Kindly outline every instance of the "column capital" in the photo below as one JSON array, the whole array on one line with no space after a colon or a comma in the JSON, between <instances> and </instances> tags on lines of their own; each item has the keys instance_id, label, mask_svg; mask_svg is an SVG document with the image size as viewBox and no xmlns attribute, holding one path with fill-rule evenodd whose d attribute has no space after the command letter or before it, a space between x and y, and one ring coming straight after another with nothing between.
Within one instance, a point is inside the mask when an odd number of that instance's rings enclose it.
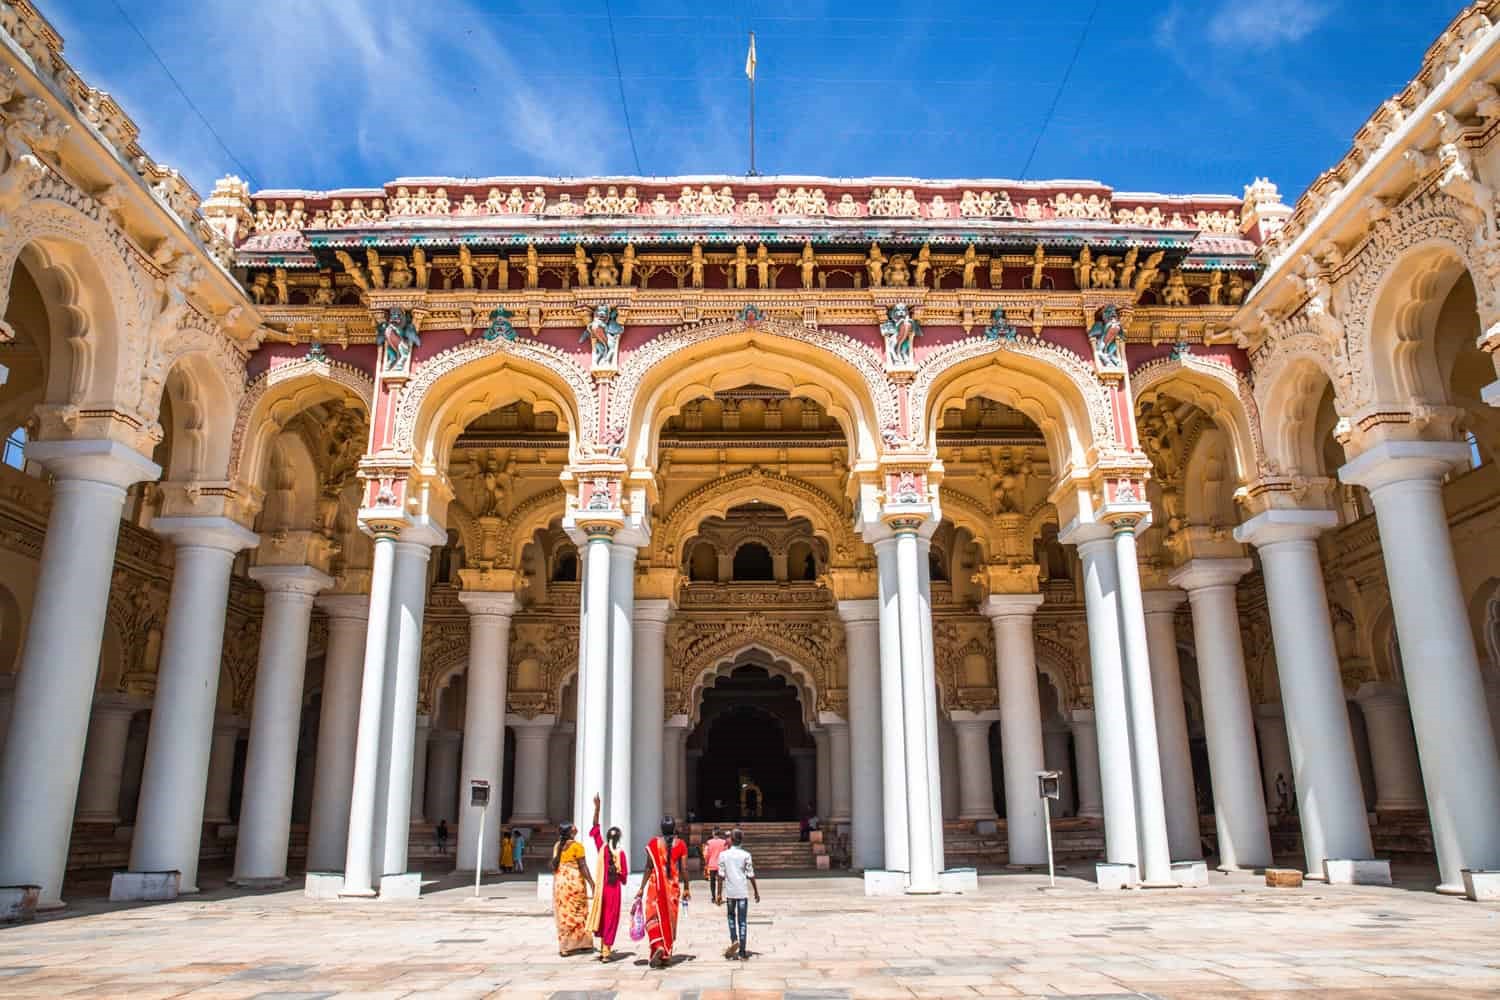
<instances>
[{"instance_id":1,"label":"column capital","mask_svg":"<svg viewBox=\"0 0 1500 1000\"><path fill-rule=\"evenodd\" d=\"M1142 591L1143 609L1147 616L1162 614L1173 615L1184 603L1187 595L1180 589L1179 585L1169 588L1159 588ZM1175 579L1171 582L1176 583Z\"/></svg>"},{"instance_id":2,"label":"column capital","mask_svg":"<svg viewBox=\"0 0 1500 1000\"><path fill-rule=\"evenodd\" d=\"M95 715L101 714L129 716L140 710L150 707L150 703L119 692L105 692L96 695L93 700L92 711Z\"/></svg>"},{"instance_id":3,"label":"column capital","mask_svg":"<svg viewBox=\"0 0 1500 1000\"><path fill-rule=\"evenodd\" d=\"M1097 520L1083 521L1075 519L1062 527L1058 537L1060 543L1076 545L1081 549L1086 545L1112 542L1115 532L1114 527L1109 523Z\"/></svg>"},{"instance_id":4,"label":"column capital","mask_svg":"<svg viewBox=\"0 0 1500 1000\"><path fill-rule=\"evenodd\" d=\"M635 599L632 618L636 624L649 623L663 626L669 622L675 610L675 604L670 599Z\"/></svg>"},{"instance_id":5,"label":"column capital","mask_svg":"<svg viewBox=\"0 0 1500 1000\"><path fill-rule=\"evenodd\" d=\"M997 710L990 710L977 712L960 709L956 709L949 713L951 723L956 727L982 727L986 729L994 722L1001 720L1001 713Z\"/></svg>"},{"instance_id":6,"label":"column capital","mask_svg":"<svg viewBox=\"0 0 1500 1000\"><path fill-rule=\"evenodd\" d=\"M1227 586L1232 587L1253 568L1253 561L1247 557L1229 558L1200 557L1190 560L1169 575L1169 580L1174 586L1190 592L1211 587Z\"/></svg>"},{"instance_id":7,"label":"column capital","mask_svg":"<svg viewBox=\"0 0 1500 1000\"><path fill-rule=\"evenodd\" d=\"M1407 703L1406 691L1397 683L1389 681L1373 681L1362 683L1353 696L1354 700L1362 706L1399 707L1404 709Z\"/></svg>"},{"instance_id":8,"label":"column capital","mask_svg":"<svg viewBox=\"0 0 1500 1000\"><path fill-rule=\"evenodd\" d=\"M460 591L457 598L468 610L471 617L492 616L510 618L516 610L517 599L514 593L487 591Z\"/></svg>"},{"instance_id":9,"label":"column capital","mask_svg":"<svg viewBox=\"0 0 1500 1000\"><path fill-rule=\"evenodd\" d=\"M848 720L834 712L826 711L822 711L818 713L817 719L819 726L829 730L842 727L847 728L848 724Z\"/></svg>"},{"instance_id":10,"label":"column capital","mask_svg":"<svg viewBox=\"0 0 1500 1000\"><path fill-rule=\"evenodd\" d=\"M982 613L993 621L1011 618L1032 619L1038 608L1044 603L1045 597L1040 594L1005 594L989 596L981 606Z\"/></svg>"},{"instance_id":11,"label":"column capital","mask_svg":"<svg viewBox=\"0 0 1500 1000\"><path fill-rule=\"evenodd\" d=\"M1259 548L1286 542L1314 540L1325 531L1338 526L1339 516L1336 511L1323 509L1276 509L1263 511L1238 526L1234 531L1235 541L1254 545Z\"/></svg>"},{"instance_id":12,"label":"column capital","mask_svg":"<svg viewBox=\"0 0 1500 1000\"><path fill-rule=\"evenodd\" d=\"M260 539L255 533L229 518L218 516L170 516L154 518L149 527L152 531L178 546L193 546L220 549L232 553L257 545Z\"/></svg>"},{"instance_id":13,"label":"column capital","mask_svg":"<svg viewBox=\"0 0 1500 1000\"><path fill-rule=\"evenodd\" d=\"M518 739L523 731L530 734L550 735L553 730L557 728L557 716L552 714L544 714L528 717L513 713L508 713L505 718L505 726L516 728Z\"/></svg>"},{"instance_id":14,"label":"column capital","mask_svg":"<svg viewBox=\"0 0 1500 1000\"><path fill-rule=\"evenodd\" d=\"M25 459L42 464L56 479L90 481L113 486L122 490L137 482L158 480L162 471L160 467L134 449L114 440L61 440L57 441L29 441L25 447Z\"/></svg>"},{"instance_id":15,"label":"column capital","mask_svg":"<svg viewBox=\"0 0 1500 1000\"><path fill-rule=\"evenodd\" d=\"M1339 469L1338 476L1341 481L1365 487L1373 493L1393 484L1412 481L1436 483L1453 470L1468 468L1471 452L1465 443L1454 441L1383 441L1371 446Z\"/></svg>"},{"instance_id":16,"label":"column capital","mask_svg":"<svg viewBox=\"0 0 1500 1000\"><path fill-rule=\"evenodd\" d=\"M267 592L296 594L311 598L334 583L332 578L311 566L270 565L252 567L247 574Z\"/></svg>"},{"instance_id":17,"label":"column capital","mask_svg":"<svg viewBox=\"0 0 1500 1000\"><path fill-rule=\"evenodd\" d=\"M330 619L367 620L369 615L369 606L370 598L368 594L350 593L337 593L320 596L315 601L315 606L325 612Z\"/></svg>"},{"instance_id":18,"label":"column capital","mask_svg":"<svg viewBox=\"0 0 1500 1000\"><path fill-rule=\"evenodd\" d=\"M837 610L841 619L846 625L864 622L879 623L880 603L877 599L846 599L837 602Z\"/></svg>"},{"instance_id":19,"label":"column capital","mask_svg":"<svg viewBox=\"0 0 1500 1000\"><path fill-rule=\"evenodd\" d=\"M1069 721L1070 727L1079 725L1086 726L1091 726L1095 725L1095 712L1091 709L1074 709L1068 713L1067 717Z\"/></svg>"},{"instance_id":20,"label":"column capital","mask_svg":"<svg viewBox=\"0 0 1500 1000\"><path fill-rule=\"evenodd\" d=\"M685 734L692 726L692 722L689 716L683 714L670 716L664 723L665 728L671 730L680 730Z\"/></svg>"},{"instance_id":21,"label":"column capital","mask_svg":"<svg viewBox=\"0 0 1500 1000\"><path fill-rule=\"evenodd\" d=\"M362 508L357 515L360 529L371 535L393 537L398 541L431 547L445 544L447 539L446 530L426 515L393 514L386 508Z\"/></svg>"}]
</instances>

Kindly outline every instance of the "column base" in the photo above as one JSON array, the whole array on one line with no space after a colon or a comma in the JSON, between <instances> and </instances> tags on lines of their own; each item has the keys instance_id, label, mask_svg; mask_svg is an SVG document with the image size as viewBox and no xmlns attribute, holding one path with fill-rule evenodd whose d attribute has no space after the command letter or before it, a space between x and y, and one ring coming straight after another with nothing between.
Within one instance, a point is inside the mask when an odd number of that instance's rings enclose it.
<instances>
[{"instance_id":1,"label":"column base","mask_svg":"<svg viewBox=\"0 0 1500 1000\"><path fill-rule=\"evenodd\" d=\"M281 876L253 877L249 876L243 877L234 877L230 880L233 885L239 888L252 890L269 889L278 889L286 886L289 881L287 877L283 875Z\"/></svg>"},{"instance_id":2,"label":"column base","mask_svg":"<svg viewBox=\"0 0 1500 1000\"><path fill-rule=\"evenodd\" d=\"M335 900L344 895L344 875L339 872L308 872L305 877L304 884L304 897L312 899Z\"/></svg>"},{"instance_id":3,"label":"column base","mask_svg":"<svg viewBox=\"0 0 1500 1000\"><path fill-rule=\"evenodd\" d=\"M906 872L878 869L876 870L866 870L863 874L864 891L866 896L899 896L905 893L908 876Z\"/></svg>"},{"instance_id":4,"label":"column base","mask_svg":"<svg viewBox=\"0 0 1500 1000\"><path fill-rule=\"evenodd\" d=\"M16 886L0 886L0 924L28 922L34 919L40 894L40 887L36 885L20 885Z\"/></svg>"},{"instance_id":5,"label":"column base","mask_svg":"<svg viewBox=\"0 0 1500 1000\"><path fill-rule=\"evenodd\" d=\"M1136 866L1132 864L1111 863L1103 862L1095 865L1097 887L1102 890L1112 890L1136 887L1140 884L1138 879Z\"/></svg>"},{"instance_id":6,"label":"column base","mask_svg":"<svg viewBox=\"0 0 1500 1000\"><path fill-rule=\"evenodd\" d=\"M175 870L160 872L115 872L112 878L109 901L166 901L176 899L181 895L196 892L196 886L184 890L181 885L181 873Z\"/></svg>"},{"instance_id":7,"label":"column base","mask_svg":"<svg viewBox=\"0 0 1500 1000\"><path fill-rule=\"evenodd\" d=\"M379 897L382 901L402 901L419 899L421 893L422 877L420 873L407 872L399 874L383 875L380 880Z\"/></svg>"},{"instance_id":8,"label":"column base","mask_svg":"<svg viewBox=\"0 0 1500 1000\"><path fill-rule=\"evenodd\" d=\"M1378 885L1391 886L1392 879L1389 861L1381 859L1324 859L1324 877L1329 885Z\"/></svg>"},{"instance_id":9,"label":"column base","mask_svg":"<svg viewBox=\"0 0 1500 1000\"><path fill-rule=\"evenodd\" d=\"M1482 870L1462 869L1462 894L1472 901L1494 902L1500 900L1500 870ZM1445 886L1439 886L1438 891L1443 893Z\"/></svg>"},{"instance_id":10,"label":"column base","mask_svg":"<svg viewBox=\"0 0 1500 1000\"><path fill-rule=\"evenodd\" d=\"M939 892L950 894L973 895L979 891L977 868L956 868L943 870L938 877Z\"/></svg>"},{"instance_id":11,"label":"column base","mask_svg":"<svg viewBox=\"0 0 1500 1000\"><path fill-rule=\"evenodd\" d=\"M1197 887L1209 885L1208 871L1206 862L1201 861L1180 861L1171 863L1171 868L1175 882L1178 886L1187 887Z\"/></svg>"}]
</instances>

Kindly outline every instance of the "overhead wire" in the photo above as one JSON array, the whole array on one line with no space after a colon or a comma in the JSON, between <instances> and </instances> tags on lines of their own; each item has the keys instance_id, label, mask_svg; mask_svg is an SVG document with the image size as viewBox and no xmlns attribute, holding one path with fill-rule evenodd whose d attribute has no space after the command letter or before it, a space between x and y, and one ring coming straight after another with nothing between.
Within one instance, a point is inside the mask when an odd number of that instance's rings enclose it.
<instances>
[{"instance_id":1,"label":"overhead wire","mask_svg":"<svg viewBox=\"0 0 1500 1000\"><path fill-rule=\"evenodd\" d=\"M1060 82L1018 179L1022 180L1026 178L1043 137L1051 121L1081 52L1099 7L1099 0L1094 0L1090 13L1081 30L1073 53Z\"/></svg>"},{"instance_id":2,"label":"overhead wire","mask_svg":"<svg viewBox=\"0 0 1500 1000\"><path fill-rule=\"evenodd\" d=\"M635 170L638 175L642 173L640 162L624 88L618 49L616 41L613 17L609 0L604 0L605 9L618 89L623 115L630 144Z\"/></svg>"}]
</instances>

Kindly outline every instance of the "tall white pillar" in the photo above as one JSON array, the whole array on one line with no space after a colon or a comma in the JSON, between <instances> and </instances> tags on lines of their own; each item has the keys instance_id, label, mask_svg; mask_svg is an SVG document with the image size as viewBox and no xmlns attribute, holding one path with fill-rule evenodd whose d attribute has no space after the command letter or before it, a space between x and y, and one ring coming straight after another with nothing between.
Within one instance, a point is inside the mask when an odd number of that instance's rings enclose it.
<instances>
[{"instance_id":1,"label":"tall white pillar","mask_svg":"<svg viewBox=\"0 0 1500 1000\"><path fill-rule=\"evenodd\" d=\"M435 729L429 733L427 798L429 818L434 824L443 819L454 825L461 822L461 814L459 792L460 756L465 737L459 730ZM464 808L468 808L464 799Z\"/></svg>"},{"instance_id":2,"label":"tall white pillar","mask_svg":"<svg viewBox=\"0 0 1500 1000\"><path fill-rule=\"evenodd\" d=\"M910 870L907 891L918 895L938 892L937 875L940 860L936 855L935 829L941 829L940 801L934 816L933 800L940 795L941 782L932 775L931 758L936 756L936 711L929 712L929 692L924 690L925 676L922 619L925 610L919 595L921 584L921 547L918 532L921 522L915 519L897 519L892 526L895 536L898 598L901 626L902 711L905 722L906 795Z\"/></svg>"},{"instance_id":3,"label":"tall white pillar","mask_svg":"<svg viewBox=\"0 0 1500 1000\"><path fill-rule=\"evenodd\" d=\"M428 581L428 564L433 546L446 542L446 533L427 522L408 525L396 543L390 635L395 648L388 711L382 714L386 722L385 745L388 751L381 770L384 826L382 876L405 874L407 867L411 815L410 800L424 620Z\"/></svg>"},{"instance_id":4,"label":"tall white pillar","mask_svg":"<svg viewBox=\"0 0 1500 1000\"><path fill-rule=\"evenodd\" d=\"M1157 728L1158 745L1170 856L1175 860L1200 860L1202 856L1198 810L1176 640L1175 611L1185 602L1185 596L1179 589L1147 590L1143 595Z\"/></svg>"},{"instance_id":5,"label":"tall white pillar","mask_svg":"<svg viewBox=\"0 0 1500 1000\"><path fill-rule=\"evenodd\" d=\"M916 590L917 622L922 659L921 687L924 693L923 713L928 729L928 767L930 832L934 869L939 872L945 870L945 818L941 795L941 768L939 742L941 732L934 634L931 609L931 532L937 526L935 521L927 520L915 534L918 583Z\"/></svg>"},{"instance_id":6,"label":"tall white pillar","mask_svg":"<svg viewBox=\"0 0 1500 1000\"><path fill-rule=\"evenodd\" d=\"M610 572L609 591L610 613L609 702L609 755L606 785L603 789L605 811L601 821L607 830L610 826L620 827L624 844L631 845L636 836L632 815L633 797L633 777L637 768L632 761L634 745L633 713L634 707L634 639L633 635L635 566L637 547L617 539L610 544Z\"/></svg>"},{"instance_id":7,"label":"tall white pillar","mask_svg":"<svg viewBox=\"0 0 1500 1000\"><path fill-rule=\"evenodd\" d=\"M830 751L830 808L829 821L836 824L851 822L851 784L850 735L848 723L831 713L823 713L823 725L828 733L828 740Z\"/></svg>"},{"instance_id":8,"label":"tall white pillar","mask_svg":"<svg viewBox=\"0 0 1500 1000\"><path fill-rule=\"evenodd\" d=\"M999 684L1001 731L1001 756L1004 775L1009 862L1016 865L1040 865L1046 862L1046 833L1041 801L1037 793L1037 772L1046 768L1033 636L1034 615L1044 599L1038 594L992 595L983 607L993 626Z\"/></svg>"},{"instance_id":9,"label":"tall white pillar","mask_svg":"<svg viewBox=\"0 0 1500 1000\"><path fill-rule=\"evenodd\" d=\"M948 718L940 716L938 720L939 748L939 762L941 777L941 793L942 817L944 822L960 820L961 791L959 770L960 766L957 731Z\"/></svg>"},{"instance_id":10,"label":"tall white pillar","mask_svg":"<svg viewBox=\"0 0 1500 1000\"><path fill-rule=\"evenodd\" d=\"M992 820L996 818L989 738L990 727L1000 714L995 712L976 713L962 710L954 710L952 723L956 736L959 785L958 818L962 820ZM1036 778L1033 770L1030 780L1034 790ZM1007 785L1007 809L1010 804Z\"/></svg>"},{"instance_id":11,"label":"tall white pillar","mask_svg":"<svg viewBox=\"0 0 1500 1000\"><path fill-rule=\"evenodd\" d=\"M96 698L90 721L76 808L76 822L118 823L120 793L126 743L134 714L144 706L132 698L117 694L104 694Z\"/></svg>"},{"instance_id":12,"label":"tall white pillar","mask_svg":"<svg viewBox=\"0 0 1500 1000\"><path fill-rule=\"evenodd\" d=\"M883 789L882 785L880 605L878 600L840 600L838 610L844 624L848 673L851 763L853 769L851 795L851 866L857 870L882 868L884 864Z\"/></svg>"},{"instance_id":13,"label":"tall white pillar","mask_svg":"<svg viewBox=\"0 0 1500 1000\"><path fill-rule=\"evenodd\" d=\"M573 813L575 822L585 823L592 812L592 796L605 794L610 737L609 716L610 652L613 629L613 618L610 600L612 525L588 525L586 542L582 555L582 626L580 632L580 666L578 680L578 718ZM595 854L592 842L584 844L591 865Z\"/></svg>"},{"instance_id":14,"label":"tall white pillar","mask_svg":"<svg viewBox=\"0 0 1500 1000\"><path fill-rule=\"evenodd\" d=\"M323 596L314 603L328 615L328 635L325 655L311 812L309 822L307 867L310 872L336 871L342 868L347 844L350 798L352 790L356 736L360 705L360 681L370 600L367 594L336 594Z\"/></svg>"},{"instance_id":15,"label":"tall white pillar","mask_svg":"<svg viewBox=\"0 0 1500 1000\"><path fill-rule=\"evenodd\" d=\"M665 675L665 632L672 613L672 603L667 600L641 600L634 603L634 649L631 728L634 734L632 756L636 764L632 785L631 832L628 844L633 865L643 865L646 845L657 832L657 827L666 810L663 792L664 751L663 738Z\"/></svg>"},{"instance_id":16,"label":"tall white pillar","mask_svg":"<svg viewBox=\"0 0 1500 1000\"><path fill-rule=\"evenodd\" d=\"M175 563L129 866L132 872L179 871L181 893L195 893L209 757L212 743L230 575L236 552L257 543L256 535L230 519L219 517L158 517L152 529L175 543Z\"/></svg>"},{"instance_id":17,"label":"tall white pillar","mask_svg":"<svg viewBox=\"0 0 1500 1000\"><path fill-rule=\"evenodd\" d=\"M1095 713L1090 709L1076 709L1070 715L1070 727L1073 739L1074 756L1077 767L1077 794L1078 800L1077 815L1081 817L1104 817L1104 809Z\"/></svg>"},{"instance_id":18,"label":"tall white pillar","mask_svg":"<svg viewBox=\"0 0 1500 1000\"><path fill-rule=\"evenodd\" d=\"M1236 601L1236 582L1252 567L1249 559L1197 559L1189 561L1171 577L1173 583L1188 590L1192 609L1196 656L1213 795L1220 868L1263 868L1272 864L1272 851L1256 749L1255 732L1243 654Z\"/></svg>"},{"instance_id":19,"label":"tall white pillar","mask_svg":"<svg viewBox=\"0 0 1500 1000\"><path fill-rule=\"evenodd\" d=\"M1076 781L1069 753L1070 733L1066 723L1053 719L1044 724L1043 737L1045 768L1058 773L1060 798L1052 812L1056 817L1067 817L1076 814Z\"/></svg>"},{"instance_id":20,"label":"tall white pillar","mask_svg":"<svg viewBox=\"0 0 1500 1000\"><path fill-rule=\"evenodd\" d=\"M112 441L28 442L26 458L43 464L53 475L52 503L0 767L0 884L39 884L39 908L58 908L93 700L119 526L127 485L157 478L161 469L136 452Z\"/></svg>"},{"instance_id":21,"label":"tall white pillar","mask_svg":"<svg viewBox=\"0 0 1500 1000\"><path fill-rule=\"evenodd\" d=\"M509 635L516 602L514 593L463 591L458 596L469 612L469 652L463 737L456 868L473 872L478 864L486 872L498 871L507 694ZM487 806L482 809L471 806L467 792L471 780L488 781L490 792ZM481 815L485 832L482 854L477 854Z\"/></svg>"},{"instance_id":22,"label":"tall white pillar","mask_svg":"<svg viewBox=\"0 0 1500 1000\"><path fill-rule=\"evenodd\" d=\"M881 741L882 813L884 864L887 870L909 872L909 836L906 793L905 729L901 661L901 625L895 538L887 537L873 542L877 558L879 617L879 676Z\"/></svg>"},{"instance_id":23,"label":"tall white pillar","mask_svg":"<svg viewBox=\"0 0 1500 1000\"><path fill-rule=\"evenodd\" d=\"M1278 703L1268 703L1257 706L1255 713L1255 724L1268 814L1290 811L1295 807L1294 777L1284 715ZM1284 779L1287 790L1287 801L1284 806L1277 788L1278 778Z\"/></svg>"},{"instance_id":24,"label":"tall white pillar","mask_svg":"<svg viewBox=\"0 0 1500 1000\"><path fill-rule=\"evenodd\" d=\"M833 809L832 749L830 733L826 727L820 726L812 732L816 748L816 810L818 818L825 823L829 820Z\"/></svg>"},{"instance_id":25,"label":"tall white pillar","mask_svg":"<svg viewBox=\"0 0 1500 1000\"><path fill-rule=\"evenodd\" d=\"M383 818L380 808L380 790L389 668L393 659L390 642L391 622L393 615L395 554L400 525L375 521L368 526L373 538L371 585L361 680L354 764L352 774L342 895L364 897L375 895L383 859Z\"/></svg>"},{"instance_id":26,"label":"tall white pillar","mask_svg":"<svg viewBox=\"0 0 1500 1000\"><path fill-rule=\"evenodd\" d=\"M1070 533L1076 541L1082 565L1094 698L1094 724L1097 752L1091 757L1099 762L1107 862L1140 866L1129 720L1127 709L1124 660L1122 656L1118 574L1112 533L1107 525L1093 524L1077 527ZM1081 770L1084 753L1080 745L1079 752Z\"/></svg>"},{"instance_id":27,"label":"tall white pillar","mask_svg":"<svg viewBox=\"0 0 1500 1000\"><path fill-rule=\"evenodd\" d=\"M216 717L214 725L206 786L203 820L205 824L228 824L231 820L230 810L233 772L238 740L247 727L244 718L222 714Z\"/></svg>"},{"instance_id":28,"label":"tall white pillar","mask_svg":"<svg viewBox=\"0 0 1500 1000\"><path fill-rule=\"evenodd\" d=\"M511 826L537 826L547 824L547 795L550 781L555 777L550 774L549 747L554 733L555 717L550 714L531 718L512 716L509 720L516 737L515 790Z\"/></svg>"},{"instance_id":29,"label":"tall white pillar","mask_svg":"<svg viewBox=\"0 0 1500 1000\"><path fill-rule=\"evenodd\" d=\"M1439 892L1462 893L1462 869L1500 869L1500 761L1464 597L1454 556L1442 491L1443 478L1454 469L1468 468L1468 447L1461 442L1385 442L1372 447L1340 470L1340 479L1366 486L1374 503L1394 613L1441 878Z\"/></svg>"},{"instance_id":30,"label":"tall white pillar","mask_svg":"<svg viewBox=\"0 0 1500 1000\"><path fill-rule=\"evenodd\" d=\"M1375 777L1377 811L1422 810L1425 806L1422 777L1406 697L1400 685L1390 682L1368 682L1360 687L1355 696L1364 718Z\"/></svg>"},{"instance_id":31,"label":"tall white pillar","mask_svg":"<svg viewBox=\"0 0 1500 1000\"><path fill-rule=\"evenodd\" d=\"M426 790L429 741L431 728L429 715L418 714L416 721L411 789L411 822L419 823L426 820Z\"/></svg>"},{"instance_id":32,"label":"tall white pillar","mask_svg":"<svg viewBox=\"0 0 1500 1000\"><path fill-rule=\"evenodd\" d=\"M1256 545L1260 553L1273 632L1308 874L1322 875L1325 859L1370 859L1373 853L1315 536L1338 522L1333 511L1273 510L1261 513L1236 529L1236 539Z\"/></svg>"},{"instance_id":33,"label":"tall white pillar","mask_svg":"<svg viewBox=\"0 0 1500 1000\"><path fill-rule=\"evenodd\" d=\"M314 597L334 581L311 566L257 566L249 572L264 591L263 615L233 877L237 884L254 886L279 884L285 881L308 640Z\"/></svg>"},{"instance_id":34,"label":"tall white pillar","mask_svg":"<svg viewBox=\"0 0 1500 1000\"><path fill-rule=\"evenodd\" d=\"M570 722L565 723L559 722L555 726L552 736L548 743L550 756L548 770L547 802L546 813L549 822L555 825L564 822L572 822L571 810L572 802L572 769L575 758L574 745L575 724ZM675 782L675 772L663 772L664 783L670 778Z\"/></svg>"},{"instance_id":35,"label":"tall white pillar","mask_svg":"<svg viewBox=\"0 0 1500 1000\"><path fill-rule=\"evenodd\" d=\"M687 715L677 715L667 720L663 732L663 796L664 806L663 815L672 815L679 824L686 821L686 803L688 791L686 786L685 745L691 724Z\"/></svg>"}]
</instances>

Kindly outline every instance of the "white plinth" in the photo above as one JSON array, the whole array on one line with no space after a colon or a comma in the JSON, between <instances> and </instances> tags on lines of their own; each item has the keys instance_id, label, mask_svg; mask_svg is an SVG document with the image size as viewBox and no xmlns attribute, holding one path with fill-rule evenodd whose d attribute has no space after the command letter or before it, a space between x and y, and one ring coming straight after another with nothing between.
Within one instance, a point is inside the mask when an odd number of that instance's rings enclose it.
<instances>
[{"instance_id":1,"label":"white plinth","mask_svg":"<svg viewBox=\"0 0 1500 1000\"><path fill-rule=\"evenodd\" d=\"M1205 886L1209 884L1207 864L1202 861L1183 861L1172 863L1171 867L1173 878L1179 885L1188 887Z\"/></svg>"},{"instance_id":2,"label":"white plinth","mask_svg":"<svg viewBox=\"0 0 1500 1000\"><path fill-rule=\"evenodd\" d=\"M905 894L907 876L905 872L882 870L867 870L863 873L865 896L900 896Z\"/></svg>"},{"instance_id":3,"label":"white plinth","mask_svg":"<svg viewBox=\"0 0 1500 1000\"><path fill-rule=\"evenodd\" d=\"M955 868L944 870L938 874L938 883L940 892L955 894L977 894L979 889L977 869L973 868Z\"/></svg>"},{"instance_id":4,"label":"white plinth","mask_svg":"<svg viewBox=\"0 0 1500 1000\"><path fill-rule=\"evenodd\" d=\"M176 899L179 895L181 875L178 871L160 872L117 872L113 875L109 897L111 901L163 901Z\"/></svg>"},{"instance_id":5,"label":"white plinth","mask_svg":"<svg viewBox=\"0 0 1500 1000\"><path fill-rule=\"evenodd\" d=\"M551 903L553 897L554 881L554 876L549 873L547 874L542 874L537 877L537 899Z\"/></svg>"},{"instance_id":6,"label":"white plinth","mask_svg":"<svg viewBox=\"0 0 1500 1000\"><path fill-rule=\"evenodd\" d=\"M1098 887L1102 890L1114 890L1135 887L1139 882L1135 864L1097 863L1096 868L1096 879Z\"/></svg>"},{"instance_id":7,"label":"white plinth","mask_svg":"<svg viewBox=\"0 0 1500 1000\"><path fill-rule=\"evenodd\" d=\"M1392 880L1389 861L1376 859L1325 859L1324 872L1328 884L1361 885L1392 885Z\"/></svg>"},{"instance_id":8,"label":"white plinth","mask_svg":"<svg viewBox=\"0 0 1500 1000\"><path fill-rule=\"evenodd\" d=\"M1462 874L1466 897L1470 900L1495 902L1500 900L1500 870L1479 870L1463 869Z\"/></svg>"},{"instance_id":9,"label":"white plinth","mask_svg":"<svg viewBox=\"0 0 1500 1000\"><path fill-rule=\"evenodd\" d=\"M344 886L344 878L342 873L332 872L308 872L305 877L304 888L304 894L306 898L327 900L339 898Z\"/></svg>"},{"instance_id":10,"label":"white plinth","mask_svg":"<svg viewBox=\"0 0 1500 1000\"><path fill-rule=\"evenodd\" d=\"M37 903L40 893L40 887L36 885L22 885L18 886L0 886L0 923L14 923L30 921L34 918Z\"/></svg>"},{"instance_id":11,"label":"white plinth","mask_svg":"<svg viewBox=\"0 0 1500 1000\"><path fill-rule=\"evenodd\" d=\"M384 901L397 901L414 900L420 897L422 880L421 873L401 873L403 874L383 875L380 880L379 898Z\"/></svg>"}]
</instances>

